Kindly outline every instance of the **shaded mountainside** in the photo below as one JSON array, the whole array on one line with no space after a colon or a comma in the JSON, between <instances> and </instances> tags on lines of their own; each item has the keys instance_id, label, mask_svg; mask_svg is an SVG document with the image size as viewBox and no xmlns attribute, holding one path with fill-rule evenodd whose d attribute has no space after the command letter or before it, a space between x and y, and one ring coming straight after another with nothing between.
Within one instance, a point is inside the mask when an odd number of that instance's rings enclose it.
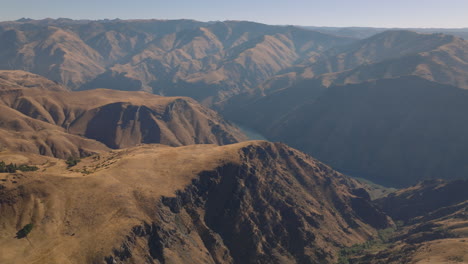
<instances>
[{"instance_id":1,"label":"shaded mountainside","mask_svg":"<svg viewBox=\"0 0 468 264\"><path fill-rule=\"evenodd\" d=\"M450 182L439 180L432 180L423 182L409 188L398 191L386 197L376 201L383 210L403 224L399 229L388 237L387 243L378 247L372 246L366 248L361 246L359 250L356 245L353 250L348 249L347 252L354 252L348 256L348 263L358 264L373 263L379 264L434 263L466 263L468 259L468 197L467 193L468 181L454 181Z\"/></svg>"},{"instance_id":2,"label":"shaded mountainside","mask_svg":"<svg viewBox=\"0 0 468 264\"><path fill-rule=\"evenodd\" d=\"M291 66L296 62L316 55L331 47L351 43L353 39L334 36L290 26L271 26L252 22L232 21L205 23L189 20L148 20L76 21L58 20L27 20L0 23L0 69L26 70L37 73L75 89L107 88L121 90L143 90L169 96L190 96L208 104L213 101L219 101L253 88L271 76Z\"/></svg>"},{"instance_id":3,"label":"shaded mountainside","mask_svg":"<svg viewBox=\"0 0 468 264\"><path fill-rule=\"evenodd\" d=\"M94 140L67 133L63 128L29 117L11 108L0 105L0 150L13 150L63 158L72 157L87 156L96 153L109 150L109 148L103 144Z\"/></svg>"},{"instance_id":4,"label":"shaded mountainside","mask_svg":"<svg viewBox=\"0 0 468 264\"><path fill-rule=\"evenodd\" d=\"M60 106L63 102L58 105L52 98L46 98L49 94L66 92L66 90L61 86L40 76L20 71L0 71L0 149L5 150L5 149L58 157L63 158L72 157L87 156L96 153L110 150L105 145L97 141L68 133L65 128L58 126L54 120L54 116L58 121L59 116L64 116L66 112ZM41 105L34 99L31 96L37 99L41 96L46 97L45 101ZM68 91L66 96L69 97ZM25 95L25 90L28 95Z\"/></svg>"},{"instance_id":5,"label":"shaded mountainside","mask_svg":"<svg viewBox=\"0 0 468 264\"><path fill-rule=\"evenodd\" d=\"M374 206L360 183L339 173L306 155L282 144L257 141L224 146L196 145L175 148L161 145L149 145L106 153L83 159L77 166L67 169L63 162L46 157L27 154L0 153L0 159L9 161L13 159L40 166L40 172L1 174L0 205L0 262L5 263L93 263L214 263L299 263L334 262L339 247L363 242L376 234L376 229L392 226L391 220ZM27 223L34 223L34 229L29 236L30 242L13 238L16 231Z\"/></svg>"},{"instance_id":6,"label":"shaded mountainside","mask_svg":"<svg viewBox=\"0 0 468 264\"><path fill-rule=\"evenodd\" d=\"M68 154L81 154L95 152L109 148L123 148L137 145L141 143L160 143L175 146L204 143L225 144L238 142L247 139L237 128L223 120L217 113L200 105L192 99L179 97L163 97L142 92L126 92L100 89L96 90L77 92L71 92L48 80L33 74L19 71L2 71L0 75L0 86L2 114L1 127L4 133L13 135L2 139L4 146L11 149L28 151L37 145L36 153L66 158ZM79 150L84 148L73 146L76 141L84 142L79 144L95 145L83 153ZM55 134L65 137L64 145L57 141ZM12 136L21 132L25 136ZM25 146L21 145L23 141L29 141Z\"/></svg>"},{"instance_id":7,"label":"shaded mountainside","mask_svg":"<svg viewBox=\"0 0 468 264\"><path fill-rule=\"evenodd\" d=\"M455 208L459 205L464 205L468 200L468 180L457 180L453 181L435 180L427 180L409 188L394 192L384 198L375 201L380 207L395 220L409 222L413 221L422 222L427 222L422 219L430 220L438 218L450 211L450 208Z\"/></svg>"},{"instance_id":8,"label":"shaded mountainside","mask_svg":"<svg viewBox=\"0 0 468 264\"><path fill-rule=\"evenodd\" d=\"M402 122L410 122L398 118L406 118L404 114L397 114L393 120L378 120L377 115L371 123L366 123L357 116L348 121L340 120L340 112L344 106L353 107L356 102L367 104L342 115L349 115L365 108L372 112L381 113L383 108L366 96L372 96L361 89L374 81L379 83L392 82L385 79L399 79L395 86L406 87L414 93L420 91L421 95L413 94L411 97L415 108L419 108L422 118L431 118L429 113L452 120L459 120L460 114L449 112L451 107L432 108L432 103L420 102L419 97L426 98L435 94L426 94L422 86L427 86L430 91L436 86L466 88L468 83L468 42L453 36L441 34L424 34L401 30L384 32L348 45L330 49L279 73L261 84L255 89L214 105L227 117L242 125L251 127L274 140L282 140L327 162L335 167L360 176L378 175L378 164L372 172L355 168L372 166L373 158L360 157L362 149L371 152L387 151L376 155L400 155L384 146L366 147L371 145L384 144L388 139L380 136L392 134L388 140L407 141L406 144L416 147L417 143L396 138L401 135L398 127L391 127ZM356 127L327 136L324 127L307 124L318 118L323 121L319 112L332 113L329 118L336 118L340 122L350 122L348 125L339 124L335 126L351 126L351 122L358 122L369 129L370 138L361 135L365 131L357 132L360 128ZM458 128L451 126L456 132L444 127L429 136L436 142L436 146L423 137L415 141L425 141L429 146L424 146L437 156L440 149L437 142L448 142L450 134L457 134ZM445 176L445 170L419 173L416 165L412 172L404 171L405 174L420 175L413 179L409 178L407 184L415 183L422 178L445 177L459 177L452 174L456 169L450 169L449 161L443 161L429 166L444 166L449 168L450 176ZM408 101L406 97L407 89L395 88L393 93L394 103L384 103L387 111L398 113L400 105L396 100ZM382 169L397 165L407 169L411 164L402 166L402 163L431 163L430 158L417 156L415 160L404 161L403 156L415 157L407 154L401 156L401 162L393 163L382 160L378 162ZM334 93L340 85L357 84L349 87L347 96L351 96L355 102L349 102L339 93ZM446 92L441 90L436 95L446 98L456 95L450 87ZM373 180L384 184L397 185L401 183L375 177ZM376 131L373 127L376 122L382 123L387 131ZM327 98L328 102L316 108L316 98ZM433 82L413 83L416 76ZM328 144L346 146L339 149L326 149ZM364 142L363 146L357 146L350 149L351 142ZM460 150L453 143L446 149ZM458 166L457 158L454 152L453 166ZM332 127L334 119L330 119L327 125ZM345 165L347 157L354 160ZM309 134L308 128L315 130L314 134ZM415 130L420 128L408 123ZM363 113L365 117L372 113ZM424 117L424 110L429 114ZM419 151L411 149L410 153ZM406 104L407 109L413 107ZM320 140L328 142L322 144ZM426 110L422 107L431 108Z\"/></svg>"},{"instance_id":9,"label":"shaded mountainside","mask_svg":"<svg viewBox=\"0 0 468 264\"><path fill-rule=\"evenodd\" d=\"M403 77L394 79L384 79L365 83L325 88L317 80L305 81L289 89L281 90L242 106L242 110L232 111L227 115L230 119L253 128L263 134L269 139L281 141L304 151L342 171L359 177L363 177L387 186L408 186L423 179L440 178L451 179L466 178L468 170L465 159L468 153L467 128L467 91L453 87L432 82L416 77Z\"/></svg>"}]
</instances>

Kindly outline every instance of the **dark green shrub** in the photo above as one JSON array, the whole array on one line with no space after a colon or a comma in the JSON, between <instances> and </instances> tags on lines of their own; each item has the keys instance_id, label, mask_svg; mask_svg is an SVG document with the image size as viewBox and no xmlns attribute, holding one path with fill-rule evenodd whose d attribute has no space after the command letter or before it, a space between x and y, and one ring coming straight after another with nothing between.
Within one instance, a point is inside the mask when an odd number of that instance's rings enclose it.
<instances>
[{"instance_id":1,"label":"dark green shrub","mask_svg":"<svg viewBox=\"0 0 468 264\"><path fill-rule=\"evenodd\" d=\"M37 171L38 169L38 167L34 166L25 165L21 165L17 167L17 169L24 172L29 171Z\"/></svg>"},{"instance_id":2,"label":"dark green shrub","mask_svg":"<svg viewBox=\"0 0 468 264\"><path fill-rule=\"evenodd\" d=\"M26 171L34 171L38 170L38 167L34 166L24 165L17 166L16 164L11 163L7 165L6 164L4 161L0 161L0 173L13 173L17 171L18 170L25 172Z\"/></svg>"},{"instance_id":3,"label":"dark green shrub","mask_svg":"<svg viewBox=\"0 0 468 264\"><path fill-rule=\"evenodd\" d=\"M5 162L1 161L0 164L0 173L12 173L16 172L17 168L16 164L11 163L7 165L6 164Z\"/></svg>"},{"instance_id":4,"label":"dark green shrub","mask_svg":"<svg viewBox=\"0 0 468 264\"><path fill-rule=\"evenodd\" d=\"M34 227L32 223L25 225L23 228L16 233L16 238L20 239L23 238L27 237L28 234L32 231L33 227Z\"/></svg>"},{"instance_id":5,"label":"dark green shrub","mask_svg":"<svg viewBox=\"0 0 468 264\"><path fill-rule=\"evenodd\" d=\"M66 161L66 165L67 164L69 168L74 166L78 164L81 161L80 158L73 157L69 157Z\"/></svg>"}]
</instances>

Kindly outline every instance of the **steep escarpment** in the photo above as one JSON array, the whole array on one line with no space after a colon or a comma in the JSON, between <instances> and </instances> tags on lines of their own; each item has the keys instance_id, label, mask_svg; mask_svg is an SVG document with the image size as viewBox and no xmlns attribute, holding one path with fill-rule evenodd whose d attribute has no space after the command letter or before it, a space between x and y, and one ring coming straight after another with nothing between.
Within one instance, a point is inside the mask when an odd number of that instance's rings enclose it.
<instances>
[{"instance_id":1,"label":"steep escarpment","mask_svg":"<svg viewBox=\"0 0 468 264\"><path fill-rule=\"evenodd\" d=\"M2 128L8 131L19 132L23 131L36 132L41 131L36 136L53 131L57 131L70 137L102 142L109 148L121 148L133 146L143 143L160 143L175 146L204 143L225 144L236 143L247 138L235 127L213 111L200 105L192 99L179 97L175 98L163 97L141 92L126 92L100 89L80 92L71 92L56 84L46 79L33 74L19 71L2 71L0 75L0 87L2 107L9 111L3 111ZM13 149L19 150L23 149L19 143ZM50 155L55 151L39 151ZM17 141L15 137L3 141ZM14 120L8 121L13 116L19 116ZM55 157L65 157L61 154ZM20 123L21 118L26 121ZM41 138L45 142L51 141ZM63 153L62 150L55 153Z\"/></svg>"},{"instance_id":2,"label":"steep escarpment","mask_svg":"<svg viewBox=\"0 0 468 264\"><path fill-rule=\"evenodd\" d=\"M67 133L63 128L32 118L10 108L0 105L0 150L11 150L57 157L63 158L85 156L100 152L110 150L103 144L94 140Z\"/></svg>"},{"instance_id":3,"label":"steep escarpment","mask_svg":"<svg viewBox=\"0 0 468 264\"><path fill-rule=\"evenodd\" d=\"M3 225L0 238L1 249L9 254L0 254L2 263L26 263L34 259L39 263L58 263L65 258L72 263L90 262L95 263L188 263L286 263L331 262L335 260L338 248L362 242L376 234L376 229L392 226L392 222L371 203L367 194L359 183L334 171L329 167L285 145L262 142L247 142L228 146L196 145L176 148L152 145L116 151L84 159L74 168L67 170L64 165L49 163L43 166L44 171L6 175L0 195ZM18 227L31 221L36 228L29 238L35 249L26 241L15 239L7 234L14 233Z\"/></svg>"},{"instance_id":4,"label":"steep escarpment","mask_svg":"<svg viewBox=\"0 0 468 264\"><path fill-rule=\"evenodd\" d=\"M363 83L325 88L317 81L305 81L292 88L282 90L257 100L237 112L231 110L229 117L237 122L252 127L270 139L281 141L306 152L340 170L388 186L408 186L425 179L436 178L454 179L466 177L467 173L464 158L468 150L468 146L465 135L467 131L465 115L467 92L463 89L428 81L418 77L403 77L392 79L385 79ZM281 103L289 104L288 108Z\"/></svg>"},{"instance_id":5,"label":"steep escarpment","mask_svg":"<svg viewBox=\"0 0 468 264\"><path fill-rule=\"evenodd\" d=\"M86 111L72 122L68 130L69 132L97 140L112 148L124 148L143 143L158 143L176 146L192 144L214 143L219 144L228 144L237 142L247 139L238 129L227 123L212 111L199 106L195 101L187 98L177 98L158 109L142 105L135 105L131 103L116 102L97 107Z\"/></svg>"}]
</instances>

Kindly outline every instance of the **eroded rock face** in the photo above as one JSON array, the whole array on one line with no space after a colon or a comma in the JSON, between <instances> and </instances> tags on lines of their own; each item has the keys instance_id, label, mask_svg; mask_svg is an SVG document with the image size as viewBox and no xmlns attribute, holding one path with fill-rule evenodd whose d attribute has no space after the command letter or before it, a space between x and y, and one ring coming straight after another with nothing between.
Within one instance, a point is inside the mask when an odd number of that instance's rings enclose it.
<instances>
[{"instance_id":1,"label":"eroded rock face","mask_svg":"<svg viewBox=\"0 0 468 264\"><path fill-rule=\"evenodd\" d=\"M334 171L329 167L281 144L250 145L240 149L241 164L227 163L211 171L204 171L188 186L182 191L178 191L176 197L163 197L158 205L158 215L154 222L136 227L125 243L110 256L106 258L107 263L139 263L132 252L142 242L151 254L146 254L145 259L165 263L310 263L324 262L328 263L335 259L338 247L352 244L370 237L376 228L384 228L392 225L392 221L371 204L367 193L363 193L356 182ZM187 252L203 251L195 257Z\"/></svg>"},{"instance_id":2,"label":"eroded rock face","mask_svg":"<svg viewBox=\"0 0 468 264\"><path fill-rule=\"evenodd\" d=\"M37 75L20 71L0 71L0 101L1 113L0 132L3 136L0 143L9 149L31 152L63 158L71 156L87 155L105 150L135 146L144 143L157 143L175 146L194 144L230 144L248 139L240 130L225 120L215 112L202 106L193 99L182 97L163 97L141 92L127 92L101 89L78 92L71 92L51 81ZM23 133L19 137L16 133Z\"/></svg>"}]
</instances>

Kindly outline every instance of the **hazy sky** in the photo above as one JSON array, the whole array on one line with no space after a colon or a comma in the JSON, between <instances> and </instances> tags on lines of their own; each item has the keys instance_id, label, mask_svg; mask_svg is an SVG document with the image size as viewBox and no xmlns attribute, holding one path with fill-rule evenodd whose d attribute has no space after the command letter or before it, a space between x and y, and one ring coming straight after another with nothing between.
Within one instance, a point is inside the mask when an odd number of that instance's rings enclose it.
<instances>
[{"instance_id":1,"label":"hazy sky","mask_svg":"<svg viewBox=\"0 0 468 264\"><path fill-rule=\"evenodd\" d=\"M219 0L136 0L129 1L117 0L0 0L0 21L15 20L24 17L37 19L49 17L54 18L64 17L76 19L82 18L87 19L119 18L123 19L136 18L176 19L183 18L195 19L202 21L227 20L247 20L261 22L269 24L285 24L319 26L361 26L384 27L468 27L468 0L325 0L321 1L313 0L233 0L229 1Z\"/></svg>"}]
</instances>

